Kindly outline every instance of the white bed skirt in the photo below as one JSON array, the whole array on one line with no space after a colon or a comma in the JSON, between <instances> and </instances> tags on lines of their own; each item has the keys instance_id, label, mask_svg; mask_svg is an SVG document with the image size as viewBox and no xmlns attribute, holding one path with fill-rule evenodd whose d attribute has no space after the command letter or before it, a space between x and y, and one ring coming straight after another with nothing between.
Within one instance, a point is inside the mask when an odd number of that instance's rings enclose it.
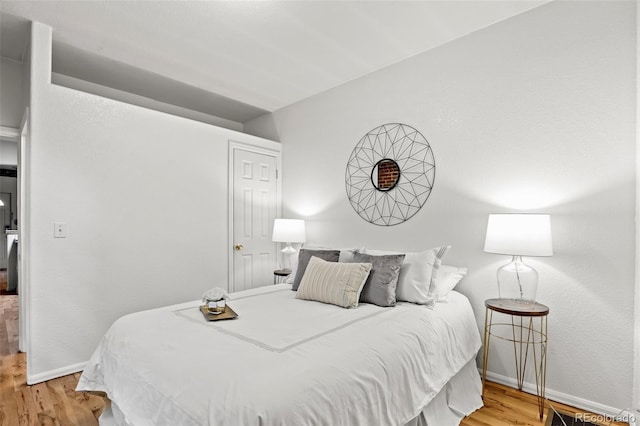
<instances>
[{"instance_id":1,"label":"white bed skirt","mask_svg":"<svg viewBox=\"0 0 640 426\"><path fill-rule=\"evenodd\" d=\"M464 417L472 413L483 406L482 395L482 384L475 360L472 360L445 385L440 391L422 411L421 414L407 424L406 426L457 426Z\"/></svg>"},{"instance_id":2,"label":"white bed skirt","mask_svg":"<svg viewBox=\"0 0 640 426\"><path fill-rule=\"evenodd\" d=\"M409 422L406 426L457 426L463 418L483 406L481 393L482 389L481 379L478 372L475 360L471 361L449 381L422 411L418 416ZM100 426L136 426L127 422L116 404L112 402L103 412L99 420Z\"/></svg>"}]
</instances>

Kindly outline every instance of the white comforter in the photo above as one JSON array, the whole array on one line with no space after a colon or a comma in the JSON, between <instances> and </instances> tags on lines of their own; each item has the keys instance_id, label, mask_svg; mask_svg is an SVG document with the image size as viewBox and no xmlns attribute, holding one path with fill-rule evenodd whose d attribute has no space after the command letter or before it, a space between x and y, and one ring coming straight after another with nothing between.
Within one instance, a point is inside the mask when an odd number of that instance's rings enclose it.
<instances>
[{"instance_id":1,"label":"white comforter","mask_svg":"<svg viewBox=\"0 0 640 426\"><path fill-rule=\"evenodd\" d=\"M295 299L289 285L283 284L236 293L229 304L240 316L233 320L205 322L195 302L127 315L116 321L104 337L84 370L77 389L104 391L126 417L126 423L133 425L229 425L384 425L405 424L419 413L451 377L476 356L481 344L478 329L468 300L459 293L451 292L448 303L431 308L404 303L388 309L362 303L357 309L345 309L331 305Z\"/></svg>"}]
</instances>

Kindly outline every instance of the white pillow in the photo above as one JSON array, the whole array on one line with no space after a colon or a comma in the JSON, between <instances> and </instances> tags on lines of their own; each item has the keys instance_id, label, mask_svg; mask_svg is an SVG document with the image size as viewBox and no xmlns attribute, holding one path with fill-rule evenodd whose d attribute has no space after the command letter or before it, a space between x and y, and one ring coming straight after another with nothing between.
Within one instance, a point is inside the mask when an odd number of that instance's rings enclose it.
<instances>
[{"instance_id":1,"label":"white pillow","mask_svg":"<svg viewBox=\"0 0 640 426\"><path fill-rule=\"evenodd\" d=\"M351 263L329 262L314 256L309 261L295 296L297 299L312 300L335 305L346 308L353 308L357 307L362 290L372 267L372 263Z\"/></svg>"},{"instance_id":2,"label":"white pillow","mask_svg":"<svg viewBox=\"0 0 640 426\"><path fill-rule=\"evenodd\" d=\"M455 287L466 274L468 270L464 267L460 267L445 265L441 265L431 286L429 292L429 297L439 302L446 302L448 293L455 288Z\"/></svg>"},{"instance_id":3,"label":"white pillow","mask_svg":"<svg viewBox=\"0 0 640 426\"><path fill-rule=\"evenodd\" d=\"M397 301L404 301L418 304L433 305L436 301L428 294L433 281L441 264L441 260L451 247L449 246L443 246L430 249L420 252L413 252L405 253L405 257L400 272L396 289L396 297ZM374 255L391 254L402 254L399 252L391 252L367 249L365 253Z\"/></svg>"}]
</instances>

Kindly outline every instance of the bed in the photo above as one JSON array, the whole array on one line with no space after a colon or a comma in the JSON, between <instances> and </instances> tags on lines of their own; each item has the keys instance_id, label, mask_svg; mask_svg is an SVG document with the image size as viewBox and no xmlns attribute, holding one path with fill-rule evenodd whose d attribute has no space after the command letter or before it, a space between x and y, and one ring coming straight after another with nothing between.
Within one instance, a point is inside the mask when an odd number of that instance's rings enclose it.
<instances>
[{"instance_id":1,"label":"bed","mask_svg":"<svg viewBox=\"0 0 640 426\"><path fill-rule=\"evenodd\" d=\"M482 406L480 379L474 359L482 343L469 300L453 290L446 301L431 307L400 302L390 309L362 302L356 309L345 309L329 304L297 299L289 284L280 284L232 294L228 304L239 314L234 320L206 322L199 310L200 300L128 315L117 320L103 338L81 376L77 391L104 391L112 403L99 420L102 425L365 425L455 425L464 416Z\"/></svg>"}]
</instances>

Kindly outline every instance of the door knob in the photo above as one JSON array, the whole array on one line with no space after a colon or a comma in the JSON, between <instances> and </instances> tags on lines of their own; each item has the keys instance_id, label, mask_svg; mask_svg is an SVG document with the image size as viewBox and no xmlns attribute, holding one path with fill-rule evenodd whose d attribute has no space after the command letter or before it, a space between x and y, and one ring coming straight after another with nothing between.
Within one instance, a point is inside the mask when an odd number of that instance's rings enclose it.
<instances>
[{"instance_id":1,"label":"door knob","mask_svg":"<svg viewBox=\"0 0 640 426\"><path fill-rule=\"evenodd\" d=\"M242 244L236 244L234 248L235 248L236 251L240 251L241 250L244 248Z\"/></svg>"}]
</instances>

